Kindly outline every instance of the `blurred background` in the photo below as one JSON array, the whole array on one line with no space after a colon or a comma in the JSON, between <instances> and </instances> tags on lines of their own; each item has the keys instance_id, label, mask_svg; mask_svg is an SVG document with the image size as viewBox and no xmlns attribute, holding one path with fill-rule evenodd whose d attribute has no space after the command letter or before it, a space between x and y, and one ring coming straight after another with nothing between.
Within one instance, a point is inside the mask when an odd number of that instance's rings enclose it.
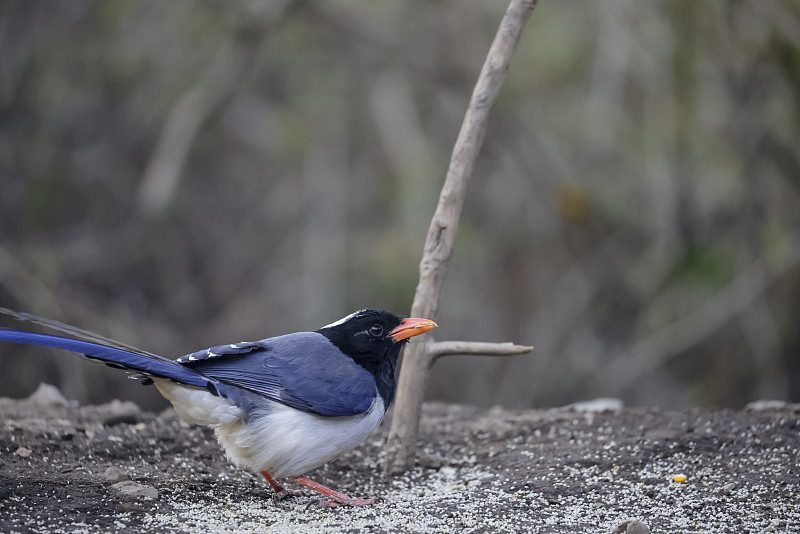
<instances>
[{"instance_id":1,"label":"blurred background","mask_svg":"<svg viewBox=\"0 0 800 534\"><path fill-rule=\"evenodd\" d=\"M406 314L413 298L424 239L473 85L507 3L481 0L382 2L359 1L4 0L0 7L0 305L73 324L173 358L212 345L317 328L359 308L374 307ZM800 401L800 2L785 0L606 0L542 1L532 15L491 118L484 147L473 175L441 306L437 340L512 341L537 347L528 355L511 358L452 357L434 366L429 399L517 408L559 405L601 396L619 397L632 406L738 406L762 398ZM117 372L57 351L0 345L0 396L27 397L44 380L83 403L130 398L149 410L167 406L160 396Z\"/></svg>"}]
</instances>

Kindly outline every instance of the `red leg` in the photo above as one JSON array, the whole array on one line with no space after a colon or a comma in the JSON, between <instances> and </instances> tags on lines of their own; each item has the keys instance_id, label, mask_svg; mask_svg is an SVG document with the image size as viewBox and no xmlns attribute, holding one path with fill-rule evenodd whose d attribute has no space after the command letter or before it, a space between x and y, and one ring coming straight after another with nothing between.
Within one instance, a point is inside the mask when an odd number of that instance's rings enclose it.
<instances>
[{"instance_id":1,"label":"red leg","mask_svg":"<svg viewBox=\"0 0 800 534\"><path fill-rule=\"evenodd\" d=\"M281 484L274 480L270 474L265 471L261 471L261 473L272 487L274 491L273 500L277 502L288 496L301 496L302 492L299 490L290 490L285 488Z\"/></svg>"},{"instance_id":2,"label":"red leg","mask_svg":"<svg viewBox=\"0 0 800 534\"><path fill-rule=\"evenodd\" d=\"M332 499L331 501L323 502L321 506L336 506L340 505L353 506L360 506L371 505L375 503L376 499L360 498L353 498L329 488L312 480L305 476L299 476L289 477L290 480L316 491Z\"/></svg>"}]
</instances>

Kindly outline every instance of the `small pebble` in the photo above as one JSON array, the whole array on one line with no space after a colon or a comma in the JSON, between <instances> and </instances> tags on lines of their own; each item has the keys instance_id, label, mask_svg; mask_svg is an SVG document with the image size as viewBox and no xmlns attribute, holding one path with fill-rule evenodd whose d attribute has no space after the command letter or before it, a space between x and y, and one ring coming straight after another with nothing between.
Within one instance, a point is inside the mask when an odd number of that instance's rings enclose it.
<instances>
[{"instance_id":1,"label":"small pebble","mask_svg":"<svg viewBox=\"0 0 800 534\"><path fill-rule=\"evenodd\" d=\"M128 479L127 474L123 471L116 467L112 466L107 468L103 474L103 478L108 481L115 482L123 481Z\"/></svg>"},{"instance_id":2,"label":"small pebble","mask_svg":"<svg viewBox=\"0 0 800 534\"><path fill-rule=\"evenodd\" d=\"M685 483L687 480L687 476L683 474L676 474L673 478L674 481L678 483Z\"/></svg>"},{"instance_id":3,"label":"small pebble","mask_svg":"<svg viewBox=\"0 0 800 534\"><path fill-rule=\"evenodd\" d=\"M645 524L640 521L636 520L629 520L631 521L626 521L617 526L612 532L611 534L650 534L650 530Z\"/></svg>"},{"instance_id":4,"label":"small pebble","mask_svg":"<svg viewBox=\"0 0 800 534\"><path fill-rule=\"evenodd\" d=\"M157 489L151 486L144 485L131 481L124 481L113 484L111 487L123 495L136 498L156 499L159 494Z\"/></svg>"},{"instance_id":5,"label":"small pebble","mask_svg":"<svg viewBox=\"0 0 800 534\"><path fill-rule=\"evenodd\" d=\"M44 408L60 406L69 406L69 402L56 387L41 382L37 389L28 399L28 401L39 406Z\"/></svg>"},{"instance_id":6,"label":"small pebble","mask_svg":"<svg viewBox=\"0 0 800 534\"><path fill-rule=\"evenodd\" d=\"M650 529L643 523L637 520L632 520L628 525L626 530L626 534L650 534Z\"/></svg>"},{"instance_id":7,"label":"small pebble","mask_svg":"<svg viewBox=\"0 0 800 534\"><path fill-rule=\"evenodd\" d=\"M27 458L28 457L32 454L31 450L24 447L20 447L16 449L15 454L23 458Z\"/></svg>"}]
</instances>

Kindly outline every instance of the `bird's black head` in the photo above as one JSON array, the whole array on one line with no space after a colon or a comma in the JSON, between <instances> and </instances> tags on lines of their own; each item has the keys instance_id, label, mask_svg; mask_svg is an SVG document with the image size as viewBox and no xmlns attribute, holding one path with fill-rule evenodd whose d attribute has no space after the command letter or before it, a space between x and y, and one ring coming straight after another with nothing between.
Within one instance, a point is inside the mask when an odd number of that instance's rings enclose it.
<instances>
[{"instance_id":1,"label":"bird's black head","mask_svg":"<svg viewBox=\"0 0 800 534\"><path fill-rule=\"evenodd\" d=\"M412 337L423 333L435 327L435 322L425 319L402 319L388 312L369 309L363 309L324 327L317 331L326 337L345 354L374 375L380 392L387 408L393 397L395 388L394 370L402 348Z\"/></svg>"}]
</instances>

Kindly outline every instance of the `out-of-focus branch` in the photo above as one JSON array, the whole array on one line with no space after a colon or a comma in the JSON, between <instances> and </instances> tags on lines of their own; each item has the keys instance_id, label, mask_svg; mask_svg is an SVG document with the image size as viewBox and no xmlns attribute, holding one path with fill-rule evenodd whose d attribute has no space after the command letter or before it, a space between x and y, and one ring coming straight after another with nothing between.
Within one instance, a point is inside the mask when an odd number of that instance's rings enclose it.
<instances>
[{"instance_id":1,"label":"out-of-focus branch","mask_svg":"<svg viewBox=\"0 0 800 534\"><path fill-rule=\"evenodd\" d=\"M780 32L782 36L793 43L795 47L800 47L800 19L795 14L791 8L775 0L748 0L747 4L756 11Z\"/></svg>"},{"instance_id":2,"label":"out-of-focus branch","mask_svg":"<svg viewBox=\"0 0 800 534\"><path fill-rule=\"evenodd\" d=\"M484 137L490 111L502 84L510 62L511 55L536 4L537 0L511 0L480 73L458 136L436 210L430 224L420 264L420 277L411 311L412 316L434 319L437 315L439 300L457 232L468 181ZM387 453L383 472L399 472L405 470L412 460L419 430L419 421L431 359L427 352L427 343L411 344L406 351L400 373L395 409L386 449Z\"/></svg>"},{"instance_id":3,"label":"out-of-focus branch","mask_svg":"<svg viewBox=\"0 0 800 534\"><path fill-rule=\"evenodd\" d=\"M138 196L138 208L147 216L158 216L170 205L176 194L185 162L198 131L207 118L236 90L264 36L290 12L305 2L297 0L275 7L268 3L244 10L235 24L230 39L220 46L216 54L200 77L196 85L181 96L169 113L144 173Z\"/></svg>"},{"instance_id":4,"label":"out-of-focus branch","mask_svg":"<svg viewBox=\"0 0 800 534\"><path fill-rule=\"evenodd\" d=\"M217 53L196 85L180 97L168 115L153 152L145 170L139 192L138 204L141 211L148 216L158 216L173 201L186 159L199 129L211 113L218 107L237 85L245 63L241 48L233 43L226 43Z\"/></svg>"},{"instance_id":5,"label":"out-of-focus branch","mask_svg":"<svg viewBox=\"0 0 800 534\"><path fill-rule=\"evenodd\" d=\"M728 285L693 311L636 342L627 350L621 353L606 367L604 375L606 383L614 383L616 388L621 389L631 385L642 376L664 364L666 360L703 340L734 317L747 309L780 277L800 264L800 230L795 230L783 239L779 249L782 253L777 261L768 261L766 255L759 258Z\"/></svg>"}]
</instances>

